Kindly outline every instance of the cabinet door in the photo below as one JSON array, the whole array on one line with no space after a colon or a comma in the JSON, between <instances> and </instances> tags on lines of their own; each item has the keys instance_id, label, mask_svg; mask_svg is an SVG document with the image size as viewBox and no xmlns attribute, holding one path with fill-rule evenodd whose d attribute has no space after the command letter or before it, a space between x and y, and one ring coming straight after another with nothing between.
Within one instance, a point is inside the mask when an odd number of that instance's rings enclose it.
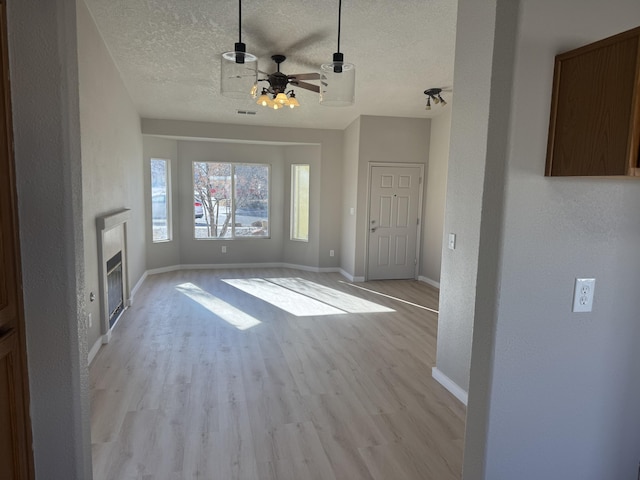
<instances>
[{"instance_id":1,"label":"cabinet door","mask_svg":"<svg viewBox=\"0 0 640 480\"><path fill-rule=\"evenodd\" d=\"M24 319L21 290L17 217L15 182L13 163L12 134L6 32L6 5L4 0L0 0L0 202L0 479L15 480L34 479L31 449L31 433L28 412L28 386L25 350Z\"/></svg>"},{"instance_id":2,"label":"cabinet door","mask_svg":"<svg viewBox=\"0 0 640 480\"><path fill-rule=\"evenodd\" d=\"M28 471L27 457L25 449L26 443L23 418L25 414L22 402L22 392L21 387L22 383L20 363L20 352L16 331L9 331L0 338L0 479L28 479Z\"/></svg>"},{"instance_id":3,"label":"cabinet door","mask_svg":"<svg viewBox=\"0 0 640 480\"><path fill-rule=\"evenodd\" d=\"M638 174L638 152L640 104L638 98L640 94L639 74L640 38L640 27L560 55L556 57L546 170L546 176L634 176Z\"/></svg>"}]
</instances>

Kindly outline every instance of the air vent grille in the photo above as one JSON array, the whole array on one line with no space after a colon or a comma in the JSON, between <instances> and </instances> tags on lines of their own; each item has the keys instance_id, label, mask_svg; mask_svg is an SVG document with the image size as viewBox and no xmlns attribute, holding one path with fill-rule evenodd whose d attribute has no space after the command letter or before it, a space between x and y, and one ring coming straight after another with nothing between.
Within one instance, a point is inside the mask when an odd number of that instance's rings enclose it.
<instances>
[{"instance_id":1,"label":"air vent grille","mask_svg":"<svg viewBox=\"0 0 640 480\"><path fill-rule=\"evenodd\" d=\"M242 115L256 115L256 111L242 110L237 110L237 114Z\"/></svg>"}]
</instances>

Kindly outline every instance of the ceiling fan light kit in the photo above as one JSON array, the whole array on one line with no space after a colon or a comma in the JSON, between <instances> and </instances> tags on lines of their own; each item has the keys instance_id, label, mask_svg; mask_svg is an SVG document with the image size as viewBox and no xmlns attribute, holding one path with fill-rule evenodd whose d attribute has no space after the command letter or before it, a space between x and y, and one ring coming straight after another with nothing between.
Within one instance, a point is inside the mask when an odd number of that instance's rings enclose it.
<instances>
[{"instance_id":1,"label":"ceiling fan light kit","mask_svg":"<svg viewBox=\"0 0 640 480\"><path fill-rule=\"evenodd\" d=\"M255 95L257 90L258 60L256 56L250 53L246 52L246 45L242 42L241 31L241 0L239 0L239 14L238 18L239 22L239 41L234 44L234 51L224 52L221 57L221 94L228 97L235 98L245 98L249 95Z\"/></svg>"},{"instance_id":2,"label":"ceiling fan light kit","mask_svg":"<svg viewBox=\"0 0 640 480\"><path fill-rule=\"evenodd\" d=\"M355 102L355 65L344 62L344 56L340 51L341 17L341 0L339 0L338 19L338 51L333 54L333 61L320 66L321 72L288 75L280 72L280 64L286 60L285 55L274 55L270 58L277 64L277 71L271 74L258 70L256 56L247 52L241 36L241 0L238 0L239 41L235 45L233 51L223 53L221 60L221 94L228 97L243 99L249 95L259 105L277 110L285 107L296 108L300 106L293 89L286 89L289 85L319 93L319 103L326 106L350 106ZM264 87L258 97L258 82L269 82L269 87ZM305 81L307 80L320 80L320 86ZM265 78L258 78L258 73L263 74Z\"/></svg>"},{"instance_id":3,"label":"ceiling fan light kit","mask_svg":"<svg viewBox=\"0 0 640 480\"><path fill-rule=\"evenodd\" d=\"M349 106L354 104L355 100L355 65L353 64L344 62L344 56L340 51L341 19L341 8L342 0L339 0L338 17L338 33L337 52L333 54L332 63L321 64L320 93L320 104L327 106Z\"/></svg>"}]
</instances>

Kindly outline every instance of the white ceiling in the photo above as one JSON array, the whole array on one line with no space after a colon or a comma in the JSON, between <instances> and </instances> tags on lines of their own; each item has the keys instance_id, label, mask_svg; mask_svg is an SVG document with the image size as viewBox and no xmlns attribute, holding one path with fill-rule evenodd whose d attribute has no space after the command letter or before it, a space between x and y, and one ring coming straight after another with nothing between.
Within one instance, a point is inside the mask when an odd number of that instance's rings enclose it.
<instances>
[{"instance_id":1,"label":"white ceiling","mask_svg":"<svg viewBox=\"0 0 640 480\"><path fill-rule=\"evenodd\" d=\"M343 0L341 46L346 61L356 64L356 104L351 107L326 107L318 104L318 94L306 90L295 89L301 108L275 111L258 105L248 97L246 101L222 97L219 92L220 53L233 49L238 39L238 2L234 0L85 0L88 6L140 115L149 118L202 121L240 124L343 129L360 115L375 115L425 118L439 114L439 107L426 112L424 89L432 87L448 87L452 86L457 2L453 0ZM259 69L269 72L275 71L275 65L270 58L274 53L288 55L280 70L287 74L319 71L319 64L329 62L337 48L337 0L245 0L242 5L242 38L249 52L259 56ZM257 112L256 116L238 115L236 110L252 110ZM451 93L444 93L445 100L450 101Z\"/></svg>"}]
</instances>

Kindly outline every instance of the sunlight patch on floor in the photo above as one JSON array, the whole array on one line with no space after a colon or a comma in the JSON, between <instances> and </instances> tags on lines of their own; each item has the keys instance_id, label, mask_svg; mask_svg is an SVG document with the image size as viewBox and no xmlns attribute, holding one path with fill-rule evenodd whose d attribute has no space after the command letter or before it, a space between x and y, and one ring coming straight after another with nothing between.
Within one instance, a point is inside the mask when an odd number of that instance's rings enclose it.
<instances>
[{"instance_id":1,"label":"sunlight patch on floor","mask_svg":"<svg viewBox=\"0 0 640 480\"><path fill-rule=\"evenodd\" d=\"M260 324L259 320L230 304L201 289L192 283L184 283L176 286L176 290L193 300L230 325L240 330L246 330Z\"/></svg>"},{"instance_id":2,"label":"sunlight patch on floor","mask_svg":"<svg viewBox=\"0 0 640 480\"><path fill-rule=\"evenodd\" d=\"M223 279L222 281L244 292L271 304L295 316L312 316L333 315L349 313L361 313L394 312L388 308L313 282L299 278L241 278L237 279Z\"/></svg>"},{"instance_id":3,"label":"sunlight patch on floor","mask_svg":"<svg viewBox=\"0 0 640 480\"><path fill-rule=\"evenodd\" d=\"M434 309L405 300L398 297L393 296L372 290L361 286L346 282L340 280L340 283L372 293L381 296L413 306L419 308L438 314L440 312Z\"/></svg>"},{"instance_id":4,"label":"sunlight patch on floor","mask_svg":"<svg viewBox=\"0 0 640 480\"><path fill-rule=\"evenodd\" d=\"M338 308L348 313L370 313L393 312L394 310L384 306L326 286L304 279L296 277L297 278L267 278L266 280L279 285L289 290L302 294Z\"/></svg>"},{"instance_id":5,"label":"sunlight patch on floor","mask_svg":"<svg viewBox=\"0 0 640 480\"><path fill-rule=\"evenodd\" d=\"M222 281L244 292L271 304L295 316L301 317L308 316L337 315L347 313L344 311L299 293L287 289L261 278L240 278L238 279L223 279Z\"/></svg>"}]
</instances>

